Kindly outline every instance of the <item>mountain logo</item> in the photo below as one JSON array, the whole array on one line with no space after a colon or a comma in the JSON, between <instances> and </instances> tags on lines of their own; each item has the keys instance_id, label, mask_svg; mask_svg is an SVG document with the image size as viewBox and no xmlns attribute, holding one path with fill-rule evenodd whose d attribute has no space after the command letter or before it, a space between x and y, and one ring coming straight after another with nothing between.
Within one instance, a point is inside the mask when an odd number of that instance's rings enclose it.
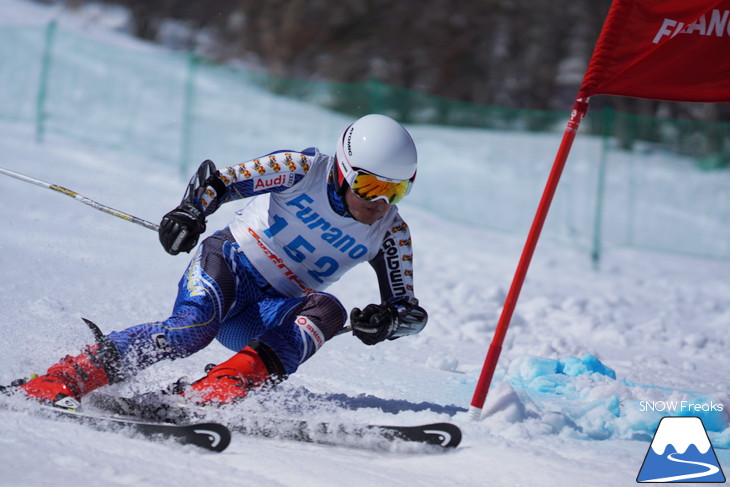
<instances>
[{"instance_id":1,"label":"mountain logo","mask_svg":"<svg viewBox=\"0 0 730 487\"><path fill-rule=\"evenodd\" d=\"M646 455L636 481L642 483L685 482L702 483L724 483L726 480L701 419L697 417L663 417L659 424Z\"/></svg>"}]
</instances>

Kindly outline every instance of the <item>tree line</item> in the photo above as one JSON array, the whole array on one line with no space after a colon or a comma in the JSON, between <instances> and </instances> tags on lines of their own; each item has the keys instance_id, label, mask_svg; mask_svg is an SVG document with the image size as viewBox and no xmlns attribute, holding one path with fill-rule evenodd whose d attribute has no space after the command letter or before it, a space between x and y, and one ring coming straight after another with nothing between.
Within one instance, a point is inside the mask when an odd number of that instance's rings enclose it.
<instances>
[{"instance_id":1,"label":"tree line","mask_svg":"<svg viewBox=\"0 0 730 487\"><path fill-rule=\"evenodd\" d=\"M360 82L374 79L397 86L469 102L517 108L564 110L571 107L612 0L216 0L208 2L193 2L182 0L93 0L104 3L124 6L130 13L129 31L140 38L170 44L175 48L195 51L216 61L243 60L256 65L274 75L291 78ZM730 120L728 105L682 104L612 97L595 97L592 106L608 105L623 111L644 115L719 120ZM71 9L91 0L64 0Z\"/></svg>"}]
</instances>

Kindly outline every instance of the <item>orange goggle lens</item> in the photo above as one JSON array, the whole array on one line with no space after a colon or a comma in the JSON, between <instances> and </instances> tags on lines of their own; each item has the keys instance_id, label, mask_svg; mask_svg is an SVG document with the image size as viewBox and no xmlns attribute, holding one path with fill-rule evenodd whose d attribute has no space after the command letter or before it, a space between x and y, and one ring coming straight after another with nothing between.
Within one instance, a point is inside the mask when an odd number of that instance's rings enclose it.
<instances>
[{"instance_id":1,"label":"orange goggle lens","mask_svg":"<svg viewBox=\"0 0 730 487\"><path fill-rule=\"evenodd\" d=\"M395 204L402 200L410 190L411 180L401 180L385 181L371 174L358 171L353 181L350 185L353 192L359 197L367 201L371 201L381 198L387 199L390 204Z\"/></svg>"}]
</instances>

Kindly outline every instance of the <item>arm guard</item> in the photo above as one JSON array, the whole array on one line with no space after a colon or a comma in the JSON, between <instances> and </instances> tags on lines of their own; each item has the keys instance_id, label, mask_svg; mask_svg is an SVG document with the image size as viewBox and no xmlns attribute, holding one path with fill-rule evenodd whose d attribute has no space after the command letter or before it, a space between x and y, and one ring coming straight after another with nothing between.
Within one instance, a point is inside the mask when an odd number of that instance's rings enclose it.
<instances>
[{"instance_id":1,"label":"arm guard","mask_svg":"<svg viewBox=\"0 0 730 487\"><path fill-rule=\"evenodd\" d=\"M192 177L187 186L185 194L180 204L190 203L194 205L203 212L206 216L215 212L226 192L226 187L219 177L215 164L209 160L205 160L199 167Z\"/></svg>"},{"instance_id":2,"label":"arm guard","mask_svg":"<svg viewBox=\"0 0 730 487\"><path fill-rule=\"evenodd\" d=\"M408 302L400 302L390 303L397 313L397 327L394 332L390 335L389 339L395 339L401 337L419 333L427 324L428 316L426 310L417 305L417 299L415 304Z\"/></svg>"}]
</instances>

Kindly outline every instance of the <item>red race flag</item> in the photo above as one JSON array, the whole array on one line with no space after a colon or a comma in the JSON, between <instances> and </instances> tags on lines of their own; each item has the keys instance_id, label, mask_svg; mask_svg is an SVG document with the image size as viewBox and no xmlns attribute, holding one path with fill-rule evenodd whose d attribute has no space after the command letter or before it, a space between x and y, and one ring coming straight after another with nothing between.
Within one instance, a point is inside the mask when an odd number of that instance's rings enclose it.
<instances>
[{"instance_id":1,"label":"red race flag","mask_svg":"<svg viewBox=\"0 0 730 487\"><path fill-rule=\"evenodd\" d=\"M730 102L730 0L614 0L595 49L578 96L584 98L599 94L674 101L712 102Z\"/></svg>"},{"instance_id":2,"label":"red race flag","mask_svg":"<svg viewBox=\"0 0 730 487\"><path fill-rule=\"evenodd\" d=\"M552 200L581 120L587 114L589 97L600 94L675 101L714 102L730 102L730 0L614 0L594 52L573 109L538 208L483 366L469 409L469 418L479 420L514 310Z\"/></svg>"}]
</instances>

